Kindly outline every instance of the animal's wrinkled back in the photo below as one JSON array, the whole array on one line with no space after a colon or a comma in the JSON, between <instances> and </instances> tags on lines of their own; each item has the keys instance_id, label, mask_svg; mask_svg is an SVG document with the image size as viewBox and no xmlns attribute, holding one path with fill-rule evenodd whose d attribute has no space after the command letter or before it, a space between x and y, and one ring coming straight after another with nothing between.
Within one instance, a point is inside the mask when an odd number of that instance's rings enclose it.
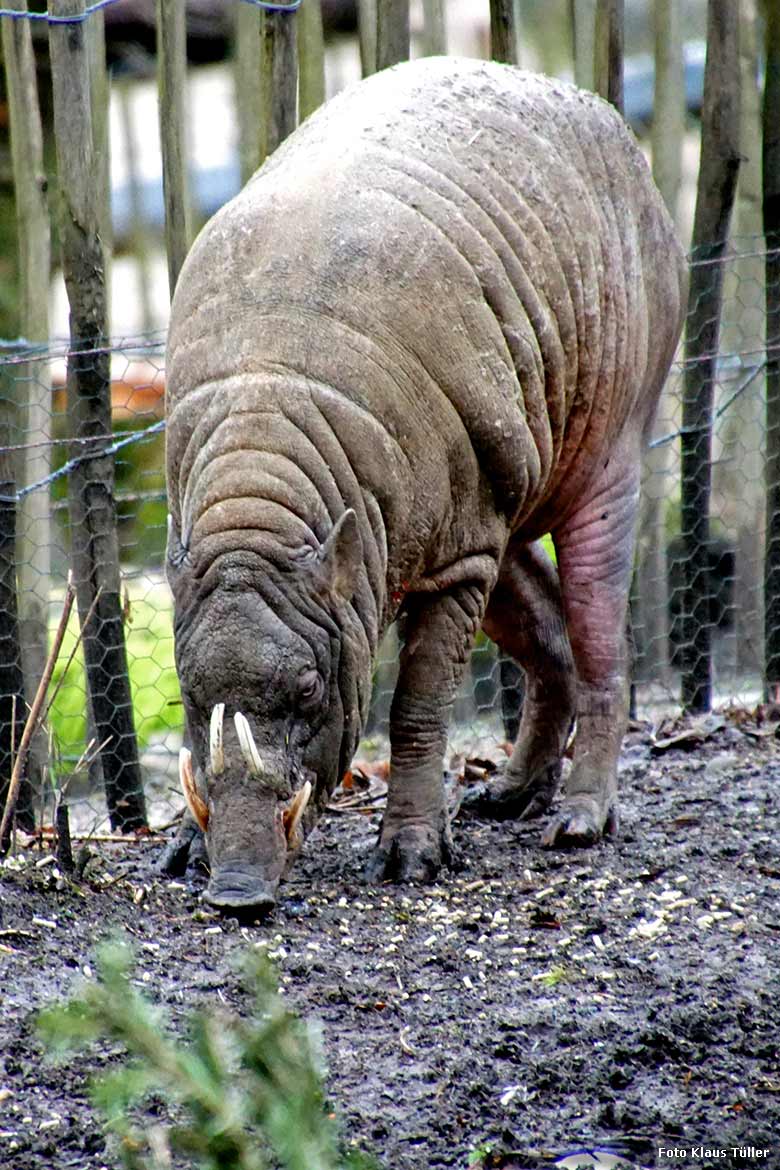
<instances>
[{"instance_id":1,"label":"animal's wrinkled back","mask_svg":"<svg viewBox=\"0 0 780 1170\"><path fill-rule=\"evenodd\" d=\"M634 414L651 415L658 373L676 339L684 266L671 224L633 138L611 106L562 82L491 63L439 58L396 67L346 91L305 123L205 230L188 261L172 322L169 408L174 414L182 396L203 383L262 369L288 369L337 389L414 447L413 431L439 430L457 455L466 441L490 479L505 512L527 512L550 498L583 445L610 443Z\"/></svg>"}]
</instances>

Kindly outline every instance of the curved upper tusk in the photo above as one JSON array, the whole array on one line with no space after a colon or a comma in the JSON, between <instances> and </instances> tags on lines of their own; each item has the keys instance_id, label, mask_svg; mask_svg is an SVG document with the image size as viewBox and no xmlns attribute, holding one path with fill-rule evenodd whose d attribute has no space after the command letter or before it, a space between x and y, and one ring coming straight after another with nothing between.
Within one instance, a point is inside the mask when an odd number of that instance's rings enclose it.
<instances>
[{"instance_id":1,"label":"curved upper tusk","mask_svg":"<svg viewBox=\"0 0 780 1170\"><path fill-rule=\"evenodd\" d=\"M283 815L285 833L288 843L292 847L297 847L297 830L310 799L312 790L311 782L307 780L293 797L290 805Z\"/></svg>"},{"instance_id":2,"label":"curved upper tusk","mask_svg":"<svg viewBox=\"0 0 780 1170\"><path fill-rule=\"evenodd\" d=\"M208 824L209 816L208 807L198 791L192 769L192 754L189 749L182 747L179 754L179 773L181 786L189 809L202 831L206 831Z\"/></svg>"},{"instance_id":3,"label":"curved upper tusk","mask_svg":"<svg viewBox=\"0 0 780 1170\"><path fill-rule=\"evenodd\" d=\"M212 772L217 775L224 771L225 763L223 745L223 727L225 707L225 703L218 703L213 709L210 722L210 753Z\"/></svg>"},{"instance_id":4,"label":"curved upper tusk","mask_svg":"<svg viewBox=\"0 0 780 1170\"><path fill-rule=\"evenodd\" d=\"M234 723L240 746L246 762L252 772L258 775L263 774L265 769L254 740L248 720L240 711L234 715Z\"/></svg>"}]
</instances>

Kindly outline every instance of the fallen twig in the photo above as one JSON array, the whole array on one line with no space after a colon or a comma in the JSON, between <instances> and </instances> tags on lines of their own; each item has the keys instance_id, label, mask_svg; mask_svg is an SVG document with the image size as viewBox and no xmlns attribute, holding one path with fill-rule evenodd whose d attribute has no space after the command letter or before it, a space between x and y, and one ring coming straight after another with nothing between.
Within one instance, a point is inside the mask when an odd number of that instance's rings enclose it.
<instances>
[{"instance_id":1,"label":"fallen twig","mask_svg":"<svg viewBox=\"0 0 780 1170\"><path fill-rule=\"evenodd\" d=\"M71 841L75 843L89 843L93 842L102 843L128 844L151 843L157 844L166 842L166 838L159 831L155 833L128 834L118 835L110 833L71 833ZM33 835L29 835L28 840L33 840L39 836L44 838L53 837L56 829L52 826L44 826Z\"/></svg>"}]
</instances>

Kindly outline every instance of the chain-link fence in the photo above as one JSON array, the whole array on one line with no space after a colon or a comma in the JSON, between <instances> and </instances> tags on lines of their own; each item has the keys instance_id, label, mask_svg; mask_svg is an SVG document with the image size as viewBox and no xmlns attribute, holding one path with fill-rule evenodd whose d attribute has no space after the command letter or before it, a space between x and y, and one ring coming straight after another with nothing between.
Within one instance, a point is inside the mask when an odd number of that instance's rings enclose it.
<instances>
[{"instance_id":1,"label":"chain-link fence","mask_svg":"<svg viewBox=\"0 0 780 1170\"><path fill-rule=\"evenodd\" d=\"M21 342L0 346L0 722L5 725L3 766L9 770L19 719L18 704L32 700L62 606L73 535L67 488L69 475L84 457L69 422L65 388L67 346L33 347ZM763 694L763 623L766 369L764 247L759 238L733 242L726 259L727 277L712 431L709 579L701 583L712 637L714 691L716 703L758 703ZM182 740L182 712L174 666L171 599L163 574L166 523L163 444L164 339L159 333L110 345L112 431L89 441L114 461L116 528L122 571L122 609L133 722L151 820L159 824L178 800L175 759ZM632 604L635 711L646 718L677 710L686 653L683 574L687 535L681 528L680 434L684 363L680 355L669 378L645 464L643 500ZM79 622L73 617L53 675L54 702L31 756L31 769L45 818L50 816L52 794L67 783L69 795L88 793L95 810L101 805L101 759L81 649L72 654ZM453 743L471 751L510 738L516 730L517 673L480 634L455 708ZM397 643L391 630L379 656L365 750L386 751L387 718L396 668Z\"/></svg>"}]
</instances>

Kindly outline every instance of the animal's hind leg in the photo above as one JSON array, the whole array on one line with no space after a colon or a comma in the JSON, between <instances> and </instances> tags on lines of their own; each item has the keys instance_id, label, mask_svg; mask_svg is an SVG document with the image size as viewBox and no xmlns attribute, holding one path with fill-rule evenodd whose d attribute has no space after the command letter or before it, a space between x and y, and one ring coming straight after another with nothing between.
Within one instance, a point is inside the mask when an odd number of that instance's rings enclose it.
<instances>
[{"instance_id":1,"label":"animal's hind leg","mask_svg":"<svg viewBox=\"0 0 780 1170\"><path fill-rule=\"evenodd\" d=\"M639 445L629 436L606 462L598 479L554 535L566 624L577 670L577 727L572 768L567 778L563 803L544 833L543 844L587 844L597 839L605 831L614 832L617 825L617 769L620 746L627 722L627 665L626 614L633 558L635 526L639 494Z\"/></svg>"},{"instance_id":2,"label":"animal's hind leg","mask_svg":"<svg viewBox=\"0 0 780 1170\"><path fill-rule=\"evenodd\" d=\"M562 756L574 717L576 695L573 658L566 631L557 571L541 545L510 541L483 622L483 629L505 651L521 663L527 678L518 738L510 760L501 778L471 791L461 805L465 812L487 818L530 818L548 810L559 780Z\"/></svg>"}]
</instances>

